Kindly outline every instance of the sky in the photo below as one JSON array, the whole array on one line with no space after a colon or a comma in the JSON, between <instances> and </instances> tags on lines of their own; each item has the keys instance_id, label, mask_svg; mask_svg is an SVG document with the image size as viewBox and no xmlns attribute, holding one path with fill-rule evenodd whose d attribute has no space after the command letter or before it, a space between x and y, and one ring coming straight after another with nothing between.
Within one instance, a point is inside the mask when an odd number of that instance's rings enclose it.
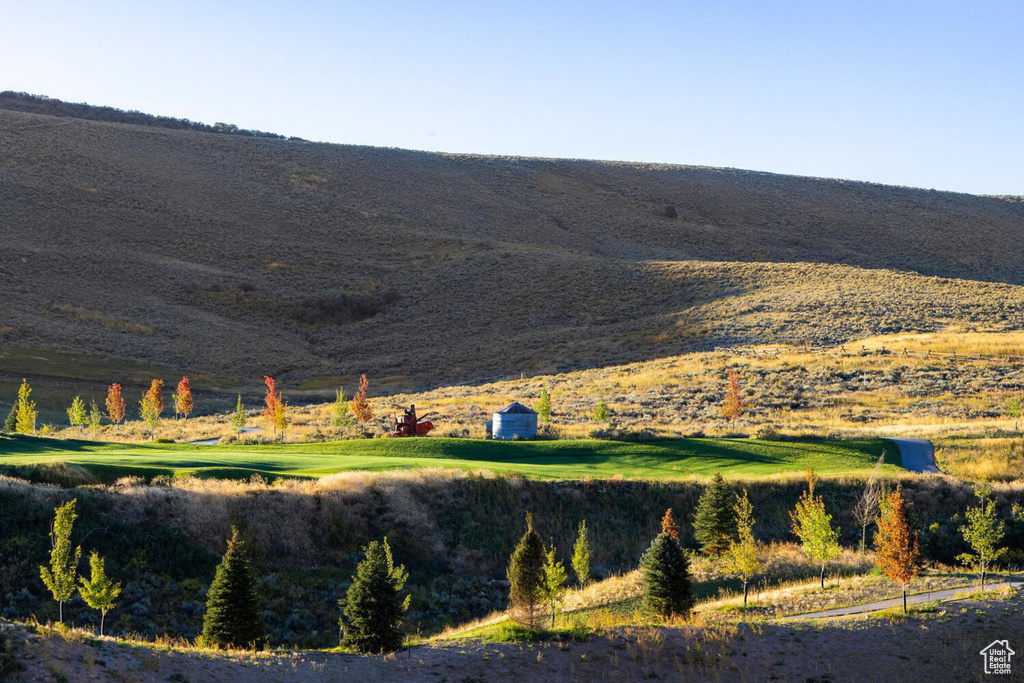
<instances>
[{"instance_id":1,"label":"sky","mask_svg":"<svg viewBox=\"0 0 1024 683\"><path fill-rule=\"evenodd\" d=\"M0 0L0 88L205 122L222 122L319 141L462 153L619 160L728 167L985 194L1024 195L1024 0L850 2L765 0L533 2L325 1L49 1Z\"/></svg>"}]
</instances>

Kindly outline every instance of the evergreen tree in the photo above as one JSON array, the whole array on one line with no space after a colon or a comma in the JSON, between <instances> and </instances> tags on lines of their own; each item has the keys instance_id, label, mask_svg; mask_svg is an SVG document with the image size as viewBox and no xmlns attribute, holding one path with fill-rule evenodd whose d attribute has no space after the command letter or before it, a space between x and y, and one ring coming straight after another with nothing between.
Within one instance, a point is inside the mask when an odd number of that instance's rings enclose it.
<instances>
[{"instance_id":1,"label":"evergreen tree","mask_svg":"<svg viewBox=\"0 0 1024 683\"><path fill-rule=\"evenodd\" d=\"M538 418L545 423L549 423L552 412L552 406L550 394L546 389L546 385L542 385L538 398L535 404L534 408L538 414Z\"/></svg>"},{"instance_id":2,"label":"evergreen tree","mask_svg":"<svg viewBox=\"0 0 1024 683\"><path fill-rule=\"evenodd\" d=\"M510 559L507 574L510 584L510 612L513 619L531 628L537 627L539 606L543 597L545 550L539 534L534 530L532 514L527 513L527 530L518 543Z\"/></svg>"},{"instance_id":3,"label":"evergreen tree","mask_svg":"<svg viewBox=\"0 0 1024 683\"><path fill-rule=\"evenodd\" d=\"M987 485L977 485L974 490L979 500L979 506L968 508L966 513L968 524L959 528L964 538L970 545L973 552L960 554L957 559L966 565L974 567L981 575L981 586L984 591L987 571L990 564L1006 552L1006 548L997 548L1005 533L1005 523L997 519L995 500L991 497L991 488Z\"/></svg>"},{"instance_id":4,"label":"evergreen tree","mask_svg":"<svg viewBox=\"0 0 1024 683\"><path fill-rule=\"evenodd\" d=\"M700 543L703 552L718 557L728 550L731 541L737 533L737 528L734 507L734 497L730 492L719 472L715 472L712 482L705 490L698 503L693 522L695 539Z\"/></svg>"},{"instance_id":5,"label":"evergreen tree","mask_svg":"<svg viewBox=\"0 0 1024 683\"><path fill-rule=\"evenodd\" d=\"M578 535L574 545L571 565L578 581L581 586L585 586L588 582L590 578L590 565L591 549L589 541L588 531L585 519L579 524Z\"/></svg>"},{"instance_id":6,"label":"evergreen tree","mask_svg":"<svg viewBox=\"0 0 1024 683\"><path fill-rule=\"evenodd\" d=\"M16 432L23 434L35 434L35 425L38 413L35 402L30 400L31 388L24 378L18 392L18 397L16 407Z\"/></svg>"},{"instance_id":7,"label":"evergreen tree","mask_svg":"<svg viewBox=\"0 0 1024 683\"><path fill-rule=\"evenodd\" d=\"M412 596L401 596L408 576L403 566L394 567L390 548L386 538L382 542L372 541L365 549L365 559L360 562L344 599L339 603L343 611L341 622L344 633L343 643L363 653L376 654L391 652L400 649L404 638L400 628Z\"/></svg>"},{"instance_id":8,"label":"evergreen tree","mask_svg":"<svg viewBox=\"0 0 1024 683\"><path fill-rule=\"evenodd\" d=\"M264 627L260 619L260 599L257 592L256 577L247 555L244 542L239 537L237 528L233 527L226 553L216 571L214 580L208 593L202 638L206 645L214 647L255 647L265 642Z\"/></svg>"},{"instance_id":9,"label":"evergreen tree","mask_svg":"<svg viewBox=\"0 0 1024 683\"><path fill-rule=\"evenodd\" d=\"M231 419L232 426L236 429L236 436L240 436L247 423L247 415L244 408L240 394L238 394L236 407Z\"/></svg>"},{"instance_id":10,"label":"evergreen tree","mask_svg":"<svg viewBox=\"0 0 1024 683\"><path fill-rule=\"evenodd\" d=\"M545 561L543 567L544 578L543 587L543 597L551 611L551 627L554 628L558 608L561 603L564 592L563 585L567 578L567 573L562 562L556 559L556 549L553 543L545 553Z\"/></svg>"},{"instance_id":11,"label":"evergreen tree","mask_svg":"<svg viewBox=\"0 0 1024 683\"><path fill-rule=\"evenodd\" d=\"M663 521L662 532L656 537L640 561L642 593L641 607L644 612L658 618L667 619L674 615L687 616L692 609L694 602L692 592L688 557ZM671 509L665 516L671 520Z\"/></svg>"},{"instance_id":12,"label":"evergreen tree","mask_svg":"<svg viewBox=\"0 0 1024 683\"><path fill-rule=\"evenodd\" d=\"M116 606L114 602L121 593L121 584L112 582L106 574L104 559L94 552L90 556L90 576L88 580L82 577L80 583L79 593L88 606L101 612L101 621L99 635L103 636L105 614Z\"/></svg>"},{"instance_id":13,"label":"evergreen tree","mask_svg":"<svg viewBox=\"0 0 1024 683\"><path fill-rule=\"evenodd\" d=\"M66 410L69 418L69 423L73 426L83 426L87 424L87 420L86 407L84 402L80 396L76 396L73 400L72 405Z\"/></svg>"},{"instance_id":14,"label":"evergreen tree","mask_svg":"<svg viewBox=\"0 0 1024 683\"><path fill-rule=\"evenodd\" d=\"M17 426L17 403L13 404L9 413L4 423L3 430L8 433L15 433Z\"/></svg>"},{"instance_id":15,"label":"evergreen tree","mask_svg":"<svg viewBox=\"0 0 1024 683\"><path fill-rule=\"evenodd\" d=\"M63 623L63 603L73 597L76 590L77 568L81 553L81 547L76 548L72 554L70 539L74 522L77 517L75 510L76 498L55 509L55 519L50 534L51 548L50 567L40 567L41 578L59 605L59 613L60 623Z\"/></svg>"},{"instance_id":16,"label":"evergreen tree","mask_svg":"<svg viewBox=\"0 0 1024 683\"><path fill-rule=\"evenodd\" d=\"M747 607L748 587L750 579L763 568L763 563L760 559L758 545L752 533L754 522L752 515L752 506L749 501L747 490L743 489L742 496L737 496L736 503L734 508L737 521L738 540L732 541L726 555L727 565L729 571L741 579L743 586L744 607Z\"/></svg>"}]
</instances>

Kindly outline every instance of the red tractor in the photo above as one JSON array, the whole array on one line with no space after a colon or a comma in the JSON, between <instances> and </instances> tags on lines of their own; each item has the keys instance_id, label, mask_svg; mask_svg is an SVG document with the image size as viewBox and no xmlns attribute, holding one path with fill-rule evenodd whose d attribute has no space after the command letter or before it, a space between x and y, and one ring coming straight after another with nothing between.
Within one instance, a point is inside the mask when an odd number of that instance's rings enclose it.
<instances>
[{"instance_id":1,"label":"red tractor","mask_svg":"<svg viewBox=\"0 0 1024 683\"><path fill-rule=\"evenodd\" d=\"M430 432L433 428L433 423L425 418L417 418L415 407L413 404L408 408L400 419L396 414L394 420L394 431L390 433L390 437L407 437L424 436Z\"/></svg>"}]
</instances>

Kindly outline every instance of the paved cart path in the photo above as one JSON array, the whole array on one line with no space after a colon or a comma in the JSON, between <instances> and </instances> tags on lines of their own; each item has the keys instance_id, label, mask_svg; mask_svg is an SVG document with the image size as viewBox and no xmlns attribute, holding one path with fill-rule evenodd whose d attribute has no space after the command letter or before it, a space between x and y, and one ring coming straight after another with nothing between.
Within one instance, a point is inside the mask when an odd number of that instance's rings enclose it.
<instances>
[{"instance_id":1,"label":"paved cart path","mask_svg":"<svg viewBox=\"0 0 1024 683\"><path fill-rule=\"evenodd\" d=\"M889 438L898 445L903 467L913 472L935 474L942 474L935 464L934 455L934 448L929 440L915 438Z\"/></svg>"},{"instance_id":2,"label":"paved cart path","mask_svg":"<svg viewBox=\"0 0 1024 683\"><path fill-rule=\"evenodd\" d=\"M887 609L895 607L902 607L902 597L853 606L784 617L784 620L810 619L849 616ZM979 584L964 587L907 595L907 605L952 599L962 595L980 592ZM1009 587L1019 590L1024 584L1021 580L989 584L986 584L986 590L998 590Z\"/></svg>"}]
</instances>

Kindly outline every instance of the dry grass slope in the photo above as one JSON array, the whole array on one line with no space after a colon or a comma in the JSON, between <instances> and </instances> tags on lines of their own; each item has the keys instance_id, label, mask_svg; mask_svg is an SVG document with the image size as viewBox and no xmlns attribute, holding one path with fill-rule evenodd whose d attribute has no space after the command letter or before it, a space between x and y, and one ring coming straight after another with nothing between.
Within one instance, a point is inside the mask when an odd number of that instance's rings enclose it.
<instances>
[{"instance_id":1,"label":"dry grass slope","mask_svg":"<svg viewBox=\"0 0 1024 683\"><path fill-rule=\"evenodd\" d=\"M661 357L722 344L831 343L874 334L935 330L948 323L1007 330L1019 328L1024 305L1024 204L1006 199L724 169L623 163L450 155L204 133L0 110L0 297L6 303L0 325L0 347L85 350L94 357L210 376L207 386L255 385L266 371L297 381L370 372L382 392L492 377L584 368ZM31 361L0 368L14 374L39 370Z\"/></svg>"}]
</instances>

